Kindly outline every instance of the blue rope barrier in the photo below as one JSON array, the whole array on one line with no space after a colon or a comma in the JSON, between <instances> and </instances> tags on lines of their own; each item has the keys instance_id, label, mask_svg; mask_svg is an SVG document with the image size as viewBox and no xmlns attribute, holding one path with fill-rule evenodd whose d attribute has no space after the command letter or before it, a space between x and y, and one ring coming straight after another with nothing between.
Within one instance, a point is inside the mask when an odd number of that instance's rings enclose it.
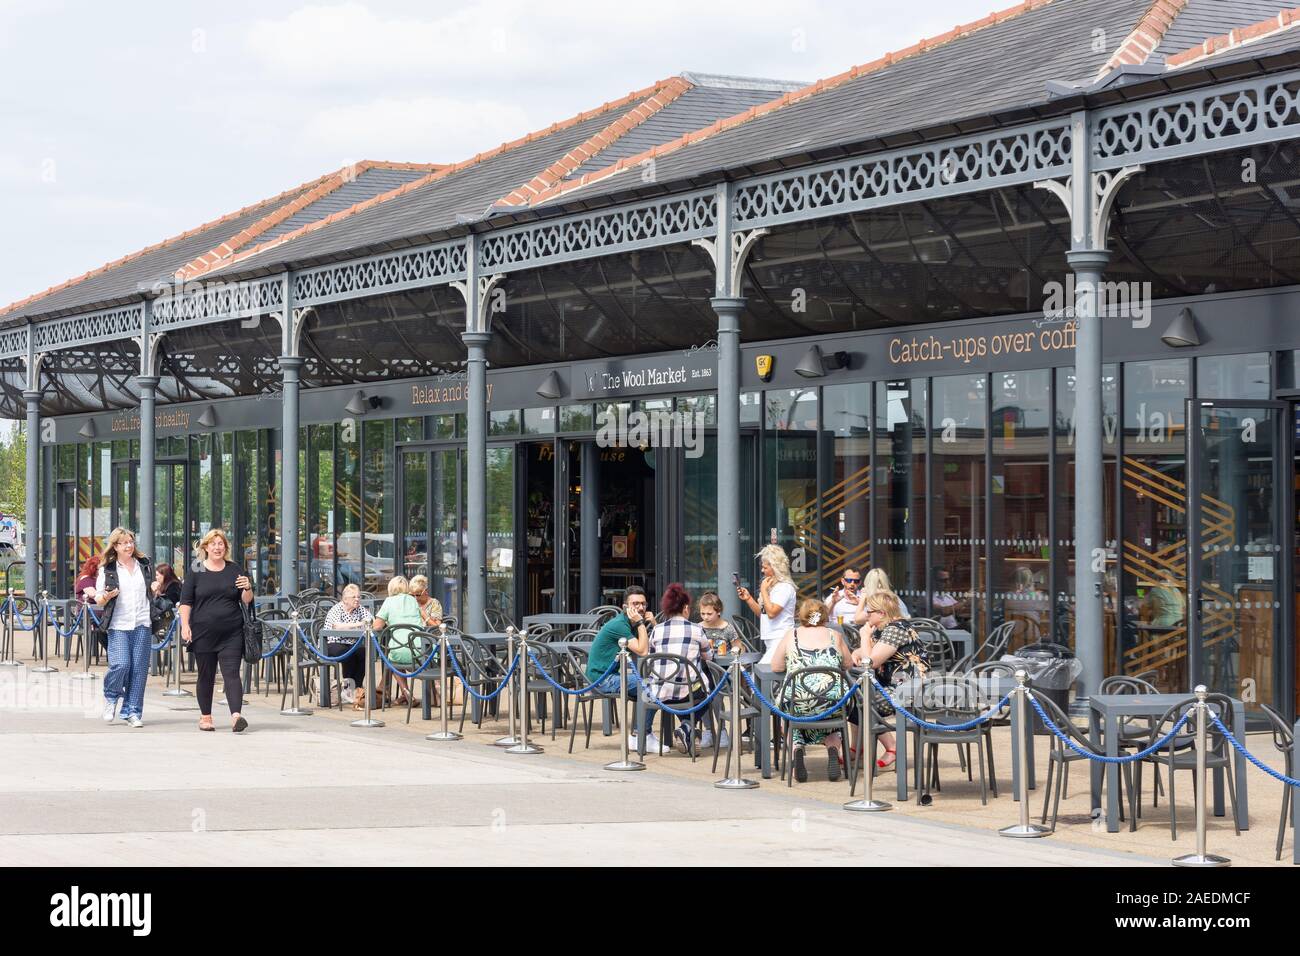
<instances>
[{"instance_id":1,"label":"blue rope barrier","mask_svg":"<svg viewBox=\"0 0 1300 956\"><path fill-rule=\"evenodd\" d=\"M928 721L916 715L903 706L880 684L872 672L868 672L873 686L877 689L894 708L896 712L911 722L930 730L941 732L945 731L958 732L971 729L993 718L1007 705L1010 699L1009 693L986 712L970 720L957 724L940 724Z\"/></svg>"},{"instance_id":2,"label":"blue rope barrier","mask_svg":"<svg viewBox=\"0 0 1300 956\"><path fill-rule=\"evenodd\" d=\"M1176 736L1188 721L1191 714L1190 710L1182 715L1168 734L1145 749L1132 755L1111 757L1103 755L1098 755L1083 749L1053 723L1031 692L1028 699L1046 727L1074 752L1088 759L1105 764L1122 764L1135 762L1145 758L1163 747Z\"/></svg>"},{"instance_id":3,"label":"blue rope barrier","mask_svg":"<svg viewBox=\"0 0 1300 956\"><path fill-rule=\"evenodd\" d=\"M285 626L281 637L278 643L268 652L262 654L260 658L264 660L270 658L277 654L289 638L292 628L291 626Z\"/></svg>"},{"instance_id":4,"label":"blue rope barrier","mask_svg":"<svg viewBox=\"0 0 1300 956\"><path fill-rule=\"evenodd\" d=\"M617 659L613 661L602 676L585 687L580 689L570 689L563 686L553 679L544 669L533 652L529 651L529 656L532 663L537 669L541 677L556 689L570 696L578 696L590 692L601 682L611 675L618 663Z\"/></svg>"},{"instance_id":5,"label":"blue rope barrier","mask_svg":"<svg viewBox=\"0 0 1300 956\"><path fill-rule=\"evenodd\" d=\"M151 644L151 651L160 652L166 648L171 642L177 629L178 619L173 619L161 643L154 645Z\"/></svg>"},{"instance_id":6,"label":"blue rope barrier","mask_svg":"<svg viewBox=\"0 0 1300 956\"><path fill-rule=\"evenodd\" d=\"M380 660L389 671L398 676L410 679L418 676L437 660L437 653L432 653L416 670L408 672L398 669L383 651L377 636L372 632L372 637Z\"/></svg>"},{"instance_id":7,"label":"blue rope barrier","mask_svg":"<svg viewBox=\"0 0 1300 956\"><path fill-rule=\"evenodd\" d=\"M302 643L304 648L310 653L321 661L327 663L336 663L341 662L347 659L357 652L365 643L364 637L354 642L348 651L338 656L331 656L321 651L309 640L304 640Z\"/></svg>"},{"instance_id":8,"label":"blue rope barrier","mask_svg":"<svg viewBox=\"0 0 1300 956\"><path fill-rule=\"evenodd\" d=\"M38 607L33 617L31 625L26 625L22 623L21 613L15 605L14 616L14 622L19 629L29 632L35 630L39 624L43 614L43 609Z\"/></svg>"},{"instance_id":9,"label":"blue rope barrier","mask_svg":"<svg viewBox=\"0 0 1300 956\"><path fill-rule=\"evenodd\" d=\"M59 626L57 621L53 622L56 633L63 638L71 638L76 632L84 618L86 609L84 605L82 605L76 618L72 622L66 630Z\"/></svg>"},{"instance_id":10,"label":"blue rope barrier","mask_svg":"<svg viewBox=\"0 0 1300 956\"><path fill-rule=\"evenodd\" d=\"M861 682L860 680L854 682L840 700L829 709L818 715L804 716L789 714L765 697L755 683L752 677L748 671L743 671L745 679L751 689L769 711L776 714L783 719L795 723L810 723L826 719L841 709L856 692Z\"/></svg>"},{"instance_id":11,"label":"blue rope barrier","mask_svg":"<svg viewBox=\"0 0 1300 956\"><path fill-rule=\"evenodd\" d=\"M707 696L699 703L688 709L678 709L670 707L658 700L654 700L654 706L661 710L679 717L690 716L706 708L720 692L727 683L730 677L730 672L725 672L722 678ZM643 679L641 683L645 686L646 680Z\"/></svg>"},{"instance_id":12,"label":"blue rope barrier","mask_svg":"<svg viewBox=\"0 0 1300 956\"><path fill-rule=\"evenodd\" d=\"M1218 716L1211 711L1211 722L1242 756L1255 766L1270 776L1289 786L1300 788L1300 780L1291 778L1265 765L1245 748L1223 724Z\"/></svg>"},{"instance_id":13,"label":"blue rope barrier","mask_svg":"<svg viewBox=\"0 0 1300 956\"><path fill-rule=\"evenodd\" d=\"M487 694L481 694L473 689L464 675L460 667L454 652L449 657L457 678L461 681L463 687L468 694L480 702L487 702L495 699L509 686L509 682L517 667L521 656L517 654L501 679L501 684L493 691Z\"/></svg>"}]
</instances>

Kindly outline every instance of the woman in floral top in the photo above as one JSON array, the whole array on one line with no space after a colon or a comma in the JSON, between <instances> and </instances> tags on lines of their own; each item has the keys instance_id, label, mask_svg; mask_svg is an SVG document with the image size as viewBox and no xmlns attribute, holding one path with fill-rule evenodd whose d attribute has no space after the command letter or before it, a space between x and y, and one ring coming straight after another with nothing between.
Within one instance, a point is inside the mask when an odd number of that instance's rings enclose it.
<instances>
[{"instance_id":1,"label":"woman in floral top","mask_svg":"<svg viewBox=\"0 0 1300 956\"><path fill-rule=\"evenodd\" d=\"M331 656L338 656L345 653L363 637L365 630L371 622L372 616L369 610L360 605L360 588L355 584L348 584L342 593L340 602L331 607L325 618L324 628L357 629L357 636L333 636L328 639L326 653ZM351 680L355 689L353 704L354 710L360 710L364 702L365 652L364 647L343 661L341 667L344 680Z\"/></svg>"},{"instance_id":2,"label":"woman in floral top","mask_svg":"<svg viewBox=\"0 0 1300 956\"><path fill-rule=\"evenodd\" d=\"M852 653L854 662L860 664L870 661L870 665L877 673L879 681L887 690L909 678L924 677L928 669L928 658L915 630L904 618L899 599L892 591L878 591L863 598L863 612L866 622L861 631L862 645ZM883 769L895 763L895 738L893 733L883 733L878 738L884 747L885 757L877 760L877 766ZM877 699L874 709L883 716L893 713L893 708L885 701Z\"/></svg>"}]
</instances>

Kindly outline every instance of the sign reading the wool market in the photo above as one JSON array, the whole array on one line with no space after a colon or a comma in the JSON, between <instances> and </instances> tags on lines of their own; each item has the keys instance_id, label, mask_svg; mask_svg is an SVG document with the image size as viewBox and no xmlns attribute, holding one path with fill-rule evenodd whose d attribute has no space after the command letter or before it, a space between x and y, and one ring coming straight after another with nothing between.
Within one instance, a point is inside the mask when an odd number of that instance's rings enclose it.
<instances>
[{"instance_id":1,"label":"sign reading the wool market","mask_svg":"<svg viewBox=\"0 0 1300 956\"><path fill-rule=\"evenodd\" d=\"M631 358L581 365L575 368L573 389L575 398L607 398L657 392L711 390L716 387L717 345L711 344L669 355L643 359Z\"/></svg>"}]
</instances>

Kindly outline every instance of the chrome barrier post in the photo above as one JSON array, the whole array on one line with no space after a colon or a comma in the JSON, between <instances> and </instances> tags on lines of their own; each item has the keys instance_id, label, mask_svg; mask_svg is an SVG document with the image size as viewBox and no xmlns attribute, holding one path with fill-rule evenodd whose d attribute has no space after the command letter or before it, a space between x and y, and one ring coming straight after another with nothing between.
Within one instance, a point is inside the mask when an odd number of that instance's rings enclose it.
<instances>
[{"instance_id":1,"label":"chrome barrier post","mask_svg":"<svg viewBox=\"0 0 1300 956\"><path fill-rule=\"evenodd\" d=\"M70 679L77 680L95 680L98 676L90 671L91 643L93 639L93 634L90 624L90 618L89 601L81 607L81 632L83 643L83 652L85 656L85 662L83 671L70 674Z\"/></svg>"},{"instance_id":2,"label":"chrome barrier post","mask_svg":"<svg viewBox=\"0 0 1300 956\"><path fill-rule=\"evenodd\" d=\"M24 665L16 658L16 639L13 614L13 588L7 586L3 617L3 648L0 652L1 657L0 666L20 667Z\"/></svg>"},{"instance_id":3,"label":"chrome barrier post","mask_svg":"<svg viewBox=\"0 0 1300 956\"><path fill-rule=\"evenodd\" d=\"M179 629L178 617L173 625L176 630L171 640L173 655L173 667L174 685L163 692L163 696L172 697L192 697L193 693L181 687L181 668L183 645L178 633Z\"/></svg>"},{"instance_id":4,"label":"chrome barrier post","mask_svg":"<svg viewBox=\"0 0 1300 956\"><path fill-rule=\"evenodd\" d=\"M1042 825L1029 823L1028 773L1026 769L1028 765L1028 745L1029 733L1027 671L1020 669L1015 672L1016 685L1016 703L1013 711L1012 730L1014 745L1017 749L1020 772L1017 783L1020 823L999 829L999 835L1014 838L1039 838L1049 835L1050 830Z\"/></svg>"},{"instance_id":5,"label":"chrome barrier post","mask_svg":"<svg viewBox=\"0 0 1300 956\"><path fill-rule=\"evenodd\" d=\"M39 640L41 653L41 665L30 669L31 673L42 673L46 674L57 672L59 668L51 666L48 662L48 591L41 591L35 614L33 626L35 632L35 637Z\"/></svg>"},{"instance_id":6,"label":"chrome barrier post","mask_svg":"<svg viewBox=\"0 0 1300 956\"><path fill-rule=\"evenodd\" d=\"M528 725L529 719L527 681L527 670L529 658L527 628L519 632L519 649L520 661L517 669L518 679L518 693L520 704L518 723L518 742L513 746L506 749L505 753L518 754L535 754L543 752L543 749L528 742Z\"/></svg>"},{"instance_id":7,"label":"chrome barrier post","mask_svg":"<svg viewBox=\"0 0 1300 956\"><path fill-rule=\"evenodd\" d=\"M1172 865L1179 867L1226 867L1231 865L1231 861L1225 857L1207 854L1206 817L1207 791L1207 757L1209 710L1206 701L1208 693L1206 685L1199 685L1193 690L1198 702L1194 706L1197 718L1195 742L1196 762L1195 772L1197 783L1195 790L1196 836L1196 852L1172 859ZM1231 773L1233 768L1229 767L1226 772Z\"/></svg>"},{"instance_id":8,"label":"chrome barrier post","mask_svg":"<svg viewBox=\"0 0 1300 956\"><path fill-rule=\"evenodd\" d=\"M440 730L425 736L425 740L440 741L453 741L462 739L463 735L448 729L448 698L450 693L447 678L447 663L448 645L445 624L440 624L438 645L439 649L440 719Z\"/></svg>"},{"instance_id":9,"label":"chrome barrier post","mask_svg":"<svg viewBox=\"0 0 1300 956\"><path fill-rule=\"evenodd\" d=\"M759 787L759 782L744 778L742 769L741 696L740 683L742 679L742 665L739 652L733 651L730 669L730 679L732 684L731 699L731 752L729 760L733 774L714 783L715 788L737 790L753 789ZM623 746L627 748L627 737L624 733Z\"/></svg>"},{"instance_id":10,"label":"chrome barrier post","mask_svg":"<svg viewBox=\"0 0 1300 956\"><path fill-rule=\"evenodd\" d=\"M507 690L505 694L508 711L508 734L494 741L494 746L503 747L515 747L519 742L516 732L516 704L515 695L512 690ZM507 670L515 656L515 637L517 632L515 626L511 625L506 629L507 639L507 647L506 664Z\"/></svg>"},{"instance_id":11,"label":"chrome barrier post","mask_svg":"<svg viewBox=\"0 0 1300 956\"><path fill-rule=\"evenodd\" d=\"M365 678L366 684L363 688L364 706L364 714L363 718L351 721L350 727L371 728L386 726L383 720L371 716L372 695L375 689L374 660L374 641L372 629L368 625L363 629L362 638L365 642Z\"/></svg>"},{"instance_id":12,"label":"chrome barrier post","mask_svg":"<svg viewBox=\"0 0 1300 956\"><path fill-rule=\"evenodd\" d=\"M880 812L892 809L892 804L873 799L874 774L872 765L875 760L875 728L872 709L874 705L870 661L864 667L862 682L862 709L860 715L860 740L862 747L862 755L859 761L864 775L864 798L842 805L847 810L861 812ZM845 752L848 753L848 742L845 741ZM856 785L856 769L852 783Z\"/></svg>"},{"instance_id":13,"label":"chrome barrier post","mask_svg":"<svg viewBox=\"0 0 1300 956\"><path fill-rule=\"evenodd\" d=\"M604 769L611 771L638 771L646 769L644 763L632 760L629 752L628 737L631 727L628 704L628 665L627 638L619 638L620 695L619 704L623 710L623 718L620 736L621 760L604 765ZM631 707L631 713L635 716L635 707ZM714 785L722 786L725 780ZM736 733L733 728L733 741Z\"/></svg>"},{"instance_id":14,"label":"chrome barrier post","mask_svg":"<svg viewBox=\"0 0 1300 956\"><path fill-rule=\"evenodd\" d=\"M282 716L307 716L312 714L313 710L299 706L301 690L300 686L301 676L299 662L299 612L295 608L291 613L291 638L292 642L291 657L291 665L293 670L292 693L292 704L290 708L280 711Z\"/></svg>"}]
</instances>

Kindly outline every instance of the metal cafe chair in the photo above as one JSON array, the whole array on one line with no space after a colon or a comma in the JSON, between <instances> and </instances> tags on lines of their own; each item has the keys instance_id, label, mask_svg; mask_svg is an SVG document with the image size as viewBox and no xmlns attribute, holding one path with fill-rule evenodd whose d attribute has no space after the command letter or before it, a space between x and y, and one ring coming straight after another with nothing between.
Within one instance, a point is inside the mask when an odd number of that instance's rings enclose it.
<instances>
[{"instance_id":1,"label":"metal cafe chair","mask_svg":"<svg viewBox=\"0 0 1300 956\"><path fill-rule=\"evenodd\" d=\"M821 714L840 701L853 682L842 668L823 666L809 666L787 673L779 686L777 699L783 709L789 710L797 696L802 696L814 714ZM849 702L845 702L830 715L816 721L796 723L786 720L782 746L785 756L781 774L789 788L794 781L793 752L794 729L837 731L841 734L841 752L845 753L850 787L854 787L857 769L853 754L849 726ZM827 751L828 760L833 759ZM821 682L814 678L825 678Z\"/></svg>"},{"instance_id":2,"label":"metal cafe chair","mask_svg":"<svg viewBox=\"0 0 1300 956\"><path fill-rule=\"evenodd\" d=\"M504 611L497 608L490 607L484 609L484 617L489 631L496 633L504 633L512 623L507 615Z\"/></svg>"},{"instance_id":3,"label":"metal cafe chair","mask_svg":"<svg viewBox=\"0 0 1300 956\"><path fill-rule=\"evenodd\" d=\"M931 628L927 626L918 627L914 621L906 621L912 626L921 642L925 647L930 660L930 674L950 673L957 661L956 648L942 627Z\"/></svg>"},{"instance_id":4,"label":"metal cafe chair","mask_svg":"<svg viewBox=\"0 0 1300 956\"><path fill-rule=\"evenodd\" d=\"M678 684L688 689L688 697L683 700L662 702L655 696L642 693L637 696L636 713L636 727L638 735L638 754L645 755L645 735L640 731L645 725L645 710L648 705L662 713L660 742L662 755L664 745L671 743L675 722L680 721L697 726L707 716L711 721L715 744L719 736L715 710L720 694L715 697L712 707L691 716L682 716L667 709L682 710L693 706L714 686L709 683L705 662L692 660L684 656L670 653L651 653L637 658L638 672L641 682L649 688L657 688L668 683ZM698 734L692 733L690 737L690 755L693 762L697 756Z\"/></svg>"},{"instance_id":5,"label":"metal cafe chair","mask_svg":"<svg viewBox=\"0 0 1300 956\"><path fill-rule=\"evenodd\" d=\"M1044 799L1041 823L1046 824L1049 805L1051 806L1051 831L1055 832L1059 814L1059 804L1066 785L1070 764L1087 758L1067 746L1053 733L1050 738L1049 761L1044 789ZM1054 725L1083 750L1095 756L1105 756L1105 748L1094 745L1087 736L1078 730L1069 717L1056 703L1045 695L1035 695L1036 699ZM1131 829L1135 823L1137 814L1136 800L1137 792L1133 785L1134 768L1132 763L1121 764L1121 787L1126 787L1129 793ZM1120 805L1122 814L1123 797L1121 793ZM1121 753L1126 753L1127 749L1121 746Z\"/></svg>"},{"instance_id":6,"label":"metal cafe chair","mask_svg":"<svg viewBox=\"0 0 1300 956\"><path fill-rule=\"evenodd\" d=\"M571 727L569 753L572 753L580 716L585 725L585 748L589 750L595 706L597 702L612 701L616 703L619 699L619 691L605 692L592 688L574 697L574 712ZM585 676L590 652L581 648L570 646L565 648L569 671L581 676L582 682L574 687L586 687L591 681ZM613 706L611 710L613 717L613 726L618 729L620 706Z\"/></svg>"},{"instance_id":7,"label":"metal cafe chair","mask_svg":"<svg viewBox=\"0 0 1300 956\"><path fill-rule=\"evenodd\" d=\"M1118 721L1120 747L1137 743L1148 742L1154 739L1151 735L1155 728L1155 719L1151 717L1123 717ZM1143 678L1119 675L1104 678L1099 685L1098 694L1155 694L1160 692L1155 686ZM1164 792L1158 763L1154 770L1153 807L1157 807L1159 796ZM1067 768L1067 797L1068 795L1068 766Z\"/></svg>"},{"instance_id":8,"label":"metal cafe chair","mask_svg":"<svg viewBox=\"0 0 1300 956\"><path fill-rule=\"evenodd\" d=\"M748 619L740 615L735 615L730 621L744 644L747 651L753 653L762 653L764 649L760 634L756 626Z\"/></svg>"},{"instance_id":9,"label":"metal cafe chair","mask_svg":"<svg viewBox=\"0 0 1300 956\"><path fill-rule=\"evenodd\" d=\"M1295 779L1294 742L1294 731L1281 714L1268 705L1260 704L1269 722L1274 745L1284 756L1284 775ZM1282 802L1276 844L1275 859L1280 861L1287 827L1291 824L1289 808L1292 797L1292 789L1289 785L1283 784Z\"/></svg>"},{"instance_id":10,"label":"metal cafe chair","mask_svg":"<svg viewBox=\"0 0 1300 956\"><path fill-rule=\"evenodd\" d=\"M935 730L918 726L916 752L921 768L922 787L918 788L917 799L920 805L931 786L941 790L938 769L939 746L952 745L965 750L965 762L968 779L972 779L973 766L970 755L970 744L974 744L979 757L981 804L986 805L989 790L996 799L998 794L989 723L986 721L974 727L962 730ZM915 703L915 711L923 720L936 724L960 725L982 714L980 690L978 684L964 675L941 675L925 680L921 693ZM989 765L987 779L985 772L986 753Z\"/></svg>"},{"instance_id":11,"label":"metal cafe chair","mask_svg":"<svg viewBox=\"0 0 1300 956\"><path fill-rule=\"evenodd\" d=\"M987 661L995 661L1005 652L1016 626L1017 621L1008 621L992 629L984 641L969 654L964 657L954 665L952 671L956 673L968 672L983 659Z\"/></svg>"},{"instance_id":12,"label":"metal cafe chair","mask_svg":"<svg viewBox=\"0 0 1300 956\"><path fill-rule=\"evenodd\" d=\"M451 651L464 676L462 683L480 695L486 695L496 690L502 682L504 671L495 655L477 640L472 637L462 634L455 645L451 646ZM495 707L500 697L490 702L481 702L477 709L475 724L481 729L483 720L490 707ZM461 706L459 732L463 733L466 717L471 708L470 696L467 692Z\"/></svg>"},{"instance_id":13,"label":"metal cafe chair","mask_svg":"<svg viewBox=\"0 0 1300 956\"><path fill-rule=\"evenodd\" d=\"M1155 765L1163 763L1169 773L1168 797L1171 839L1177 840L1175 789L1175 776L1177 771L1185 770L1191 772L1194 789L1197 781L1197 757L1194 744L1196 737L1193 717L1173 739L1138 763L1135 776L1133 805L1141 809L1142 765L1149 762ZM1234 832L1240 836L1236 807L1237 800L1232 762L1233 751L1225 736L1211 724L1207 737L1206 769L1223 771L1227 781ZM1177 720L1197 702L1196 696L1188 696L1173 705L1159 718L1154 721L1150 736L1139 740L1134 738L1131 745L1145 748L1171 731ZM1232 700L1222 693L1209 693L1205 700L1222 722L1232 718ZM1130 829L1136 829L1138 811L1134 811Z\"/></svg>"},{"instance_id":14,"label":"metal cafe chair","mask_svg":"<svg viewBox=\"0 0 1300 956\"><path fill-rule=\"evenodd\" d=\"M615 605L600 605L586 612L596 617L592 627L598 630L611 619L622 613L622 608Z\"/></svg>"}]
</instances>

